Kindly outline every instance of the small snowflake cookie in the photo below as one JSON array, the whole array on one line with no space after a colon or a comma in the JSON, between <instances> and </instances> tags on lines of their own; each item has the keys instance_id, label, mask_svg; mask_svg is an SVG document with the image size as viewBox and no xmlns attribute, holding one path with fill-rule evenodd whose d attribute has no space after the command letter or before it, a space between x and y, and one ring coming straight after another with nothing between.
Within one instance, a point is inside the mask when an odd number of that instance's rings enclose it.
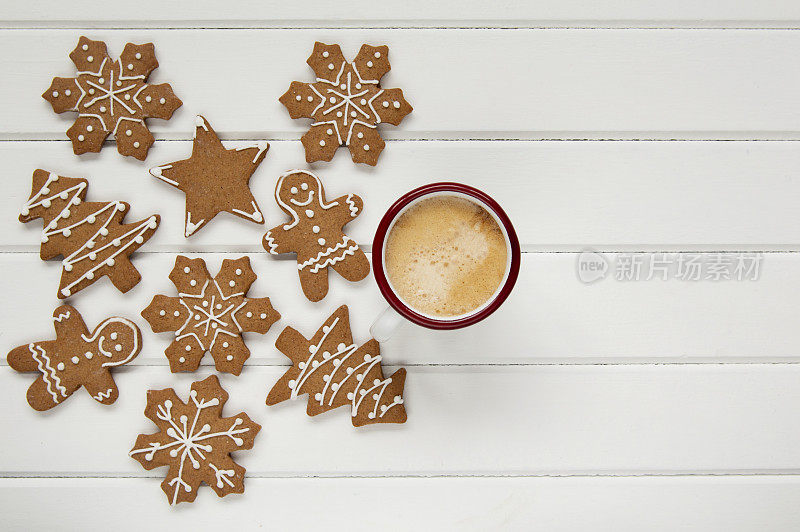
<instances>
[{"instance_id":1,"label":"small snowflake cookie","mask_svg":"<svg viewBox=\"0 0 800 532\"><path fill-rule=\"evenodd\" d=\"M354 240L343 233L343 227L360 214L363 207L363 200L355 194L348 194L330 201L326 200L322 183L316 175L302 170L292 170L279 178L275 192L276 201L292 220L272 228L263 237L263 246L270 254L296 253L300 281L304 293L310 301L319 301L325 297L328 291L328 266L332 268L348 281L354 282L362 280L368 275L370 268L369 261Z\"/></svg>"},{"instance_id":2,"label":"small snowflake cookie","mask_svg":"<svg viewBox=\"0 0 800 532\"><path fill-rule=\"evenodd\" d=\"M243 493L245 469L233 460L230 453L241 450L252 449L255 437L262 427L242 412L231 417L222 417L222 410L228 398L228 394L221 386L217 377L212 375L204 380L192 383L188 402L184 403L171 388L160 390L148 390L147 403L144 413L158 428L159 432L148 435L139 435L129 455L136 460L147 470L168 465L167 474L161 486L171 505L183 502L193 502L202 483L211 487L220 498L232 493Z\"/></svg>"},{"instance_id":3,"label":"small snowflake cookie","mask_svg":"<svg viewBox=\"0 0 800 532\"><path fill-rule=\"evenodd\" d=\"M401 368L388 378L384 378L381 365L382 359L378 342L372 339L359 347L353 341L349 321L348 306L342 306L332 314L310 340L291 327L285 328L276 341L276 347L292 361L292 366L278 381L269 392L266 402L269 406L308 394L307 414L313 416L341 406L349 406L352 423L355 427L378 423L405 423L407 416L402 395L407 371Z\"/></svg>"},{"instance_id":4,"label":"small snowflake cookie","mask_svg":"<svg viewBox=\"0 0 800 532\"><path fill-rule=\"evenodd\" d=\"M29 388L27 394L28 403L36 410L43 411L55 407L83 386L95 400L105 405L114 404L119 394L118 389L109 368L129 363L141 351L141 332L134 323L124 318L114 317L106 319L90 333L78 311L70 305L62 305L53 312L53 323L57 338L51 340L34 342L17 347L10 352L7 358L9 366L20 372L40 372L39 376Z\"/></svg>"},{"instance_id":5,"label":"small snowflake cookie","mask_svg":"<svg viewBox=\"0 0 800 532\"><path fill-rule=\"evenodd\" d=\"M206 351L210 352L218 371L239 375L250 353L242 337L242 332L256 332L264 335L281 316L271 305L269 298L247 298L246 294L256 277L247 256L233 260L225 259L217 276L211 277L202 259L191 259L179 255L169 276L178 291L178 297L156 295L150 304L141 314L155 333L174 331L175 338L165 351L172 372L188 372L197 370Z\"/></svg>"},{"instance_id":6,"label":"small snowflake cookie","mask_svg":"<svg viewBox=\"0 0 800 532\"><path fill-rule=\"evenodd\" d=\"M149 173L184 192L186 197L185 237L189 237L221 212L227 212L256 223L263 224L264 219L249 188L250 177L263 160L269 147L269 143L261 142L254 146L231 149L225 149L218 137L205 118L197 115L192 152L190 158L152 168Z\"/></svg>"},{"instance_id":7,"label":"small snowflake cookie","mask_svg":"<svg viewBox=\"0 0 800 532\"><path fill-rule=\"evenodd\" d=\"M309 118L313 120L310 129L301 139L305 149L307 162L330 161L339 146L348 146L353 162L375 166L385 144L378 130L378 124L389 123L396 126L412 111L411 105L405 100L401 88L383 89L379 81L390 69L387 46L372 46L364 44L353 62L347 62L339 46L316 42L312 53L307 62L317 76L315 83L293 81L286 93L280 97L280 101L288 110L292 119Z\"/></svg>"},{"instance_id":8,"label":"small snowflake cookie","mask_svg":"<svg viewBox=\"0 0 800 532\"><path fill-rule=\"evenodd\" d=\"M152 237L160 222L159 215L153 215L144 220L125 224L123 220L129 209L129 204L120 201L106 202L85 202L88 185L88 180L61 176L39 169L33 173L31 196L19 215L19 221L25 223L38 218L43 219L40 255L42 260L48 260L59 255L63 256L61 278L58 295L62 299L74 294L106 275L118 290L125 293L140 281L141 276L130 261L130 255Z\"/></svg>"},{"instance_id":9,"label":"small snowflake cookie","mask_svg":"<svg viewBox=\"0 0 800 532\"><path fill-rule=\"evenodd\" d=\"M154 139L145 122L147 118L171 119L173 112L183 104L175 95L169 84L151 85L146 82L151 72L158 67L152 43L137 45L128 43L117 61L111 61L104 41L94 41L82 36L70 56L77 69L75 77L67 78L55 77L50 86L41 96L51 104L55 113L77 112L78 116L66 133L72 142L74 154L100 151L106 138L111 134L115 137L119 154L144 160Z\"/></svg>"}]
</instances>

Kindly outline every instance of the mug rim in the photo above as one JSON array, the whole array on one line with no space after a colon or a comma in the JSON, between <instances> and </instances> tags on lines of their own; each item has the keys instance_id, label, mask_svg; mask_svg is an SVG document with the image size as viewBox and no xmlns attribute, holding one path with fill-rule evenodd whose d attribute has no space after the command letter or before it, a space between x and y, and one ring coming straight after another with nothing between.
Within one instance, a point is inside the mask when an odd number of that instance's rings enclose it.
<instances>
[{"instance_id":1,"label":"mug rim","mask_svg":"<svg viewBox=\"0 0 800 532\"><path fill-rule=\"evenodd\" d=\"M404 194L392 204L380 220L373 241L372 252L373 272L380 291L391 307L409 321L430 329L445 330L462 328L482 321L500 307L510 294L518 278L521 260L521 250L515 230L508 216L496 201L479 189L458 182L436 182L416 188ZM383 247L390 228L395 219L412 203L424 196L442 192L450 192L474 198L491 210L503 227L508 240L511 257L508 274L505 278L503 284L491 300L480 307L478 311L455 319L441 320L419 313L404 303L391 287L383 269Z\"/></svg>"}]
</instances>

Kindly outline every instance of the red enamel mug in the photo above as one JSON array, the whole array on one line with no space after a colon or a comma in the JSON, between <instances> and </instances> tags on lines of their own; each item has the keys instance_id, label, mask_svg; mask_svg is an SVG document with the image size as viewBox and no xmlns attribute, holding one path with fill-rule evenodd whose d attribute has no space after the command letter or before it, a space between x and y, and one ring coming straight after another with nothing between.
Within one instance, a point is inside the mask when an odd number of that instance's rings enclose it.
<instances>
[{"instance_id":1,"label":"red enamel mug","mask_svg":"<svg viewBox=\"0 0 800 532\"><path fill-rule=\"evenodd\" d=\"M389 338L404 319L427 328L443 330L461 328L477 323L492 314L507 298L513 289L519 273L521 258L519 242L513 226L509 218L497 202L485 193L475 188L464 184L451 182L441 182L422 186L407 193L398 199L385 213L378 226L372 246L373 272L380 291L389 305L373 324L370 330L372 337L381 342ZM507 263L504 277L496 291L484 304L465 314L449 317L433 316L414 309L400 297L391 284L384 266L384 256L386 240L396 220L408 209L420 201L434 196L454 196L463 198L480 206L494 218L503 233L507 247Z\"/></svg>"}]
</instances>

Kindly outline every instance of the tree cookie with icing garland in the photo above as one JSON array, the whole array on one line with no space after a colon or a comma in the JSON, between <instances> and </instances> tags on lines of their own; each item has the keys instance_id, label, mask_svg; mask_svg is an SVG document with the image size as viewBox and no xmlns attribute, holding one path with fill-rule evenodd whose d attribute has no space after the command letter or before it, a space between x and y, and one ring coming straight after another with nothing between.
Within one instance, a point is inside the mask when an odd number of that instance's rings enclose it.
<instances>
[{"instance_id":1,"label":"tree cookie with icing garland","mask_svg":"<svg viewBox=\"0 0 800 532\"><path fill-rule=\"evenodd\" d=\"M19 221L25 223L38 218L43 218L43 231L41 239L40 255L42 260L48 260L60 255L64 257L62 261L62 272L58 295L62 299L71 296L104 276L108 276L116 288L122 292L127 292L140 281L141 276L129 259L130 255L151 238L160 222L160 215L154 215L138 222L122 224L130 206L122 201L106 202L84 202L88 186L88 180L61 176L40 169L33 172L31 196L19 215Z\"/></svg>"},{"instance_id":2,"label":"tree cookie with icing garland","mask_svg":"<svg viewBox=\"0 0 800 532\"><path fill-rule=\"evenodd\" d=\"M149 118L170 119L175 110L182 105L169 84L154 85L146 83L150 73L158 67L152 43L138 45L127 43L118 60L113 61L108 54L106 44L102 41L95 41L82 36L70 56L78 71L74 78L55 77L50 86L41 96L49 102L56 113L77 112L78 116L67 132L76 155L91 152L99 152L108 136L113 135L116 140L118 153L144 160L154 140L145 122Z\"/></svg>"},{"instance_id":3,"label":"tree cookie with icing garland","mask_svg":"<svg viewBox=\"0 0 800 532\"><path fill-rule=\"evenodd\" d=\"M174 332L175 338L165 351L172 372L188 372L197 370L205 353L210 352L218 371L239 375L250 353L242 337L242 332L256 332L264 335L275 322L280 319L280 315L271 305L269 298L247 298L247 292L257 277L253 271L248 257L223 260L219 273L215 277L211 277L202 259L191 259L179 255L169 276L178 291L178 296L155 295L149 306L141 312L155 333Z\"/></svg>"},{"instance_id":4,"label":"tree cookie with icing garland","mask_svg":"<svg viewBox=\"0 0 800 532\"><path fill-rule=\"evenodd\" d=\"M148 391L146 407L143 414L160 429L156 433L139 435L129 455L136 460L148 471L160 467L169 467L161 487L171 505L195 500L200 486L204 483L209 486L221 497L234 493L244 493L245 468L236 463L231 456L232 452L251 449L261 426L253 421L243 411L231 417L222 417L222 410L229 396L221 386L217 377L213 375L203 380L192 383L188 402L183 402L172 388Z\"/></svg>"},{"instance_id":5,"label":"tree cookie with icing garland","mask_svg":"<svg viewBox=\"0 0 800 532\"><path fill-rule=\"evenodd\" d=\"M328 45L317 41L307 62L316 75L316 82L310 83L294 81L279 100L287 109L292 119L309 118L313 120L309 130L301 139L305 149L307 162L330 161L340 146L348 146L353 162L375 166L385 144L378 130L380 123L388 123L396 126L413 110L400 88L386 89L381 87L380 80L391 68L388 59L388 46L363 45L353 62L346 61L338 44Z\"/></svg>"},{"instance_id":6,"label":"tree cookie with icing garland","mask_svg":"<svg viewBox=\"0 0 800 532\"><path fill-rule=\"evenodd\" d=\"M260 224L264 224L264 218L249 188L249 182L252 175L264 159L270 144L261 142L253 146L231 149L226 149L206 119L198 114L196 121L192 152L190 158L152 168L150 172L153 176L183 191L186 197L185 237L191 236L221 212L228 212L246 220Z\"/></svg>"},{"instance_id":7,"label":"tree cookie with icing garland","mask_svg":"<svg viewBox=\"0 0 800 532\"><path fill-rule=\"evenodd\" d=\"M353 239L344 234L342 227L362 213L363 200L355 194L348 194L327 202L321 181L315 174L300 170L292 170L281 176L278 181L275 195L277 203L291 218L290 222L271 228L263 237L263 246L270 254L296 253L300 280L303 292L310 301L319 301L325 297L328 291L328 267L332 268L347 280L353 282L362 280L368 275L370 268L369 261Z\"/></svg>"},{"instance_id":8,"label":"tree cookie with icing garland","mask_svg":"<svg viewBox=\"0 0 800 532\"><path fill-rule=\"evenodd\" d=\"M109 369L127 363L137 356L141 349L141 331L132 321L118 317L107 318L90 333L78 311L72 306L62 305L53 312L53 323L56 334L55 340L39 341L17 347L10 351L7 358L9 366L19 372L40 372L39 376L27 390L27 400L34 409L40 411L49 410L62 402L83 386L93 399L104 405L110 405L116 401L119 391Z\"/></svg>"},{"instance_id":9,"label":"tree cookie with icing garland","mask_svg":"<svg viewBox=\"0 0 800 532\"><path fill-rule=\"evenodd\" d=\"M407 371L403 367L387 378L383 376L379 343L374 338L359 347L353 342L347 306L341 306L329 317L311 339L307 339L298 331L290 327L285 328L276 341L276 347L290 359L293 365L278 381L269 392L266 403L271 406L290 399L296 399L302 395L308 395L307 414L313 416L343 406L349 406L352 424L356 427L378 423L405 423L407 416L402 395Z\"/></svg>"}]
</instances>

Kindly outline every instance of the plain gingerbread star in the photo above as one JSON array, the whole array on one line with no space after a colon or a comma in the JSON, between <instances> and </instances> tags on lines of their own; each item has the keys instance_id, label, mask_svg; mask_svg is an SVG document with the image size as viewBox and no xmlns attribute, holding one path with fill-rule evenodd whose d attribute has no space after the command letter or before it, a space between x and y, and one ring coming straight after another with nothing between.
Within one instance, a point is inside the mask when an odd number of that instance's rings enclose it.
<instances>
[{"instance_id":1,"label":"plain gingerbread star","mask_svg":"<svg viewBox=\"0 0 800 532\"><path fill-rule=\"evenodd\" d=\"M133 322L119 317L107 318L90 334L81 316L73 306L62 305L53 312L53 323L56 334L55 340L34 342L14 348L7 356L9 366L19 372L40 372L39 376L29 388L27 394L28 403L36 410L43 411L55 407L83 386L94 400L106 405L116 402L119 392L109 368L125 364L137 356L141 349L141 332Z\"/></svg>"},{"instance_id":2,"label":"plain gingerbread star","mask_svg":"<svg viewBox=\"0 0 800 532\"><path fill-rule=\"evenodd\" d=\"M192 153L190 158L152 168L149 173L184 192L186 196L185 236L189 237L201 228L220 212L227 212L259 224L264 224L264 218L249 188L250 178L265 157L270 144L263 142L251 147L226 149L206 119L198 114L196 124Z\"/></svg>"}]
</instances>

